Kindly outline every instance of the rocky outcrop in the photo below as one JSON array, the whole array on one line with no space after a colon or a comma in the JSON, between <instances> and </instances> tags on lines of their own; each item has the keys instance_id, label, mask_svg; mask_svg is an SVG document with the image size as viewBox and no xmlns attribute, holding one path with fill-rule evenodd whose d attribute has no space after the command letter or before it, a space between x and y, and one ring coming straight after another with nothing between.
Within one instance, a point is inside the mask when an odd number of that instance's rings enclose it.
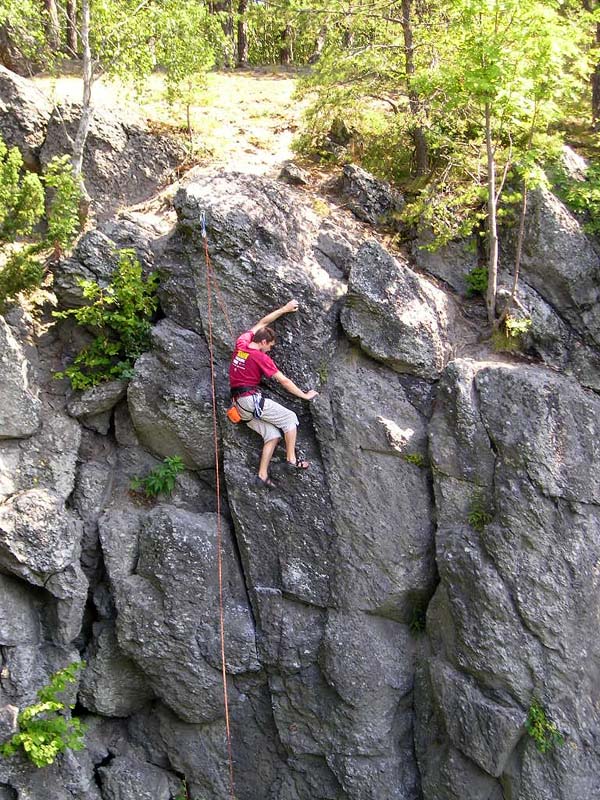
<instances>
[{"instance_id":1,"label":"rocky outcrop","mask_svg":"<svg viewBox=\"0 0 600 800\"><path fill-rule=\"evenodd\" d=\"M348 164L343 167L337 188L348 207L359 219L372 225L386 224L393 226L395 222L394 215L401 211L404 205L404 198L386 182L377 179L372 175L354 164Z\"/></svg>"},{"instance_id":2,"label":"rocky outcrop","mask_svg":"<svg viewBox=\"0 0 600 800\"><path fill-rule=\"evenodd\" d=\"M45 96L34 84L11 71L4 66L0 66L0 136L8 147L18 147L22 154L25 166L30 170L40 171L40 151L44 142L52 108Z\"/></svg>"},{"instance_id":3,"label":"rocky outcrop","mask_svg":"<svg viewBox=\"0 0 600 800\"><path fill-rule=\"evenodd\" d=\"M119 112L95 109L84 151L83 170L98 219L106 219L121 206L134 204L148 199L173 179L176 168L184 159L185 154L182 146L174 139L156 136L141 122L132 123ZM48 125L47 133L40 155L43 164L47 164L54 156L70 151L69 137L75 138L82 107L76 104L67 104L52 113Z\"/></svg>"},{"instance_id":4,"label":"rocky outcrop","mask_svg":"<svg viewBox=\"0 0 600 800\"><path fill-rule=\"evenodd\" d=\"M3 402L0 408L0 439L10 439L28 437L36 431L40 424L40 402L35 392L30 386L28 374L28 365L22 348L4 320L0 317L0 382L3 387Z\"/></svg>"},{"instance_id":5,"label":"rocky outcrop","mask_svg":"<svg viewBox=\"0 0 600 800\"><path fill-rule=\"evenodd\" d=\"M347 299L341 315L341 322L348 337L357 342L367 354L399 372L415 374L430 380L435 379L458 348L462 340L469 336L467 327L462 321L456 304L449 296L430 282L420 277L405 264L394 258L375 242L368 242L359 249L351 268ZM386 325L381 324L382 317L386 319Z\"/></svg>"},{"instance_id":6,"label":"rocky outcrop","mask_svg":"<svg viewBox=\"0 0 600 800\"><path fill-rule=\"evenodd\" d=\"M218 541L221 545L225 658L236 795L241 800L587 800L600 792L596 709L599 507L597 360L592 310L566 274L557 243L546 281L535 281L539 253L529 253L520 301L535 321L528 348L554 368L482 351L475 313L464 314L447 264L433 268L446 287L416 271L414 257L389 253L348 218L317 216L304 192L254 176L206 174L189 181L174 198L180 222L166 237L164 223L132 214L85 234L73 256L58 267L55 282L61 306L80 304L79 277L109 282L121 246L133 246L146 271L161 270L160 309L149 352L139 358L125 396L121 384L66 397L61 384L49 380L50 365L63 366L78 342L69 321L48 330L36 349L13 320L7 330L21 349L16 393L38 398L36 425L0 440L0 645L3 659L0 706L25 706L53 670L83 656L88 663L78 688L78 710L86 713L88 749L49 768L45 785L23 759L0 760L0 785L36 800L175 798L182 790L195 800L225 800L230 794L221 661ZM300 421L298 446L312 464L307 472L288 473L279 447L270 471L278 486L269 491L253 484L261 445L256 433L225 421L228 358L236 335L294 296L301 311L278 319L275 361L299 386L320 390L311 404L286 396ZM178 454L186 465L171 494L152 500L131 489L131 481ZM542 755L525 726L534 699L557 726L567 743ZM215 372L219 472L215 472L211 351ZM583 283L595 280L594 263L585 248L577 274ZM551 229L544 236L584 236Z\"/></svg>"}]
</instances>

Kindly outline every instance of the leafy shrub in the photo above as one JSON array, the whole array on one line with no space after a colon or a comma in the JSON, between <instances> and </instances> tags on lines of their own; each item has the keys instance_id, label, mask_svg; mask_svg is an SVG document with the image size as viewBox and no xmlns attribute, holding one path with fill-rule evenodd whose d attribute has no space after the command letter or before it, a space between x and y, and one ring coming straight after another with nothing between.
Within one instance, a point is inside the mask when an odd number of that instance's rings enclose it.
<instances>
[{"instance_id":1,"label":"leafy shrub","mask_svg":"<svg viewBox=\"0 0 600 800\"><path fill-rule=\"evenodd\" d=\"M490 511L489 506L484 495L480 492L476 492L472 497L469 506L468 521L472 528L478 532L482 532L486 526L492 521L493 517Z\"/></svg>"},{"instance_id":2,"label":"leafy shrub","mask_svg":"<svg viewBox=\"0 0 600 800\"><path fill-rule=\"evenodd\" d=\"M75 357L74 362L63 371L55 373L56 378L68 377L74 389L84 390L103 382L120 378L132 378L133 363L150 345L151 318L158 305L156 293L158 278L154 272L144 281L141 266L132 250L125 249L120 252L117 270L109 286L103 290L95 281L79 281L86 302L86 306L55 313L55 317L63 319L72 317L81 325L93 331L96 335L92 342Z\"/></svg>"},{"instance_id":3,"label":"leafy shrub","mask_svg":"<svg viewBox=\"0 0 600 800\"><path fill-rule=\"evenodd\" d=\"M177 475L184 471L185 467L182 459L178 456L174 456L165 458L162 465L154 469L144 479L136 478L132 479L131 484L132 489L142 489L147 498L154 498L161 494L170 494L174 488Z\"/></svg>"},{"instance_id":4,"label":"leafy shrub","mask_svg":"<svg viewBox=\"0 0 600 800\"><path fill-rule=\"evenodd\" d=\"M70 750L82 750L85 746L84 739L85 727L78 718L66 716L67 707L58 697L68 685L75 682L77 670L85 666L84 662L74 662L65 668L57 672L52 676L49 684L38 691L37 696L40 702L27 707L18 715L19 731L7 742L0 747L0 753L6 757L13 756L21 747L29 760L38 768L52 764L60 753Z\"/></svg>"},{"instance_id":5,"label":"leafy shrub","mask_svg":"<svg viewBox=\"0 0 600 800\"><path fill-rule=\"evenodd\" d=\"M503 322L501 327L493 332L492 337L492 343L495 350L499 352L514 352L523 348L523 336L531 329L532 322L530 318L519 318L508 315Z\"/></svg>"},{"instance_id":6,"label":"leafy shrub","mask_svg":"<svg viewBox=\"0 0 600 800\"><path fill-rule=\"evenodd\" d=\"M474 268L467 274L465 278L467 285L467 295L471 296L478 294L485 296L487 292L488 284L488 268L479 266Z\"/></svg>"},{"instance_id":7,"label":"leafy shrub","mask_svg":"<svg viewBox=\"0 0 600 800\"><path fill-rule=\"evenodd\" d=\"M584 181L575 180L562 173L557 181L559 194L563 200L571 210L585 215L587 220L584 224L585 231L595 235L600 234L600 164L591 164L587 170Z\"/></svg>"},{"instance_id":8,"label":"leafy shrub","mask_svg":"<svg viewBox=\"0 0 600 800\"><path fill-rule=\"evenodd\" d=\"M20 293L28 294L41 285L44 275L44 265L36 256L36 247L19 250L10 254L0 272L0 313L4 313L9 302Z\"/></svg>"},{"instance_id":9,"label":"leafy shrub","mask_svg":"<svg viewBox=\"0 0 600 800\"><path fill-rule=\"evenodd\" d=\"M545 753L554 747L564 744L564 738L560 733L556 725L548 719L545 709L534 699L531 704L525 725L528 733L534 740L537 748L540 752Z\"/></svg>"},{"instance_id":10,"label":"leafy shrub","mask_svg":"<svg viewBox=\"0 0 600 800\"><path fill-rule=\"evenodd\" d=\"M48 256L51 251L57 256L72 243L79 229L78 209L80 194L79 186L67 156L53 158L41 180L38 175L24 171L22 157L18 148L8 149L0 137L0 256L0 314L19 293L29 293L40 285L44 277ZM44 237L34 232L35 225L42 219L46 205L48 209L47 218L47 231ZM16 245L11 244L21 237L28 237L29 243Z\"/></svg>"}]
</instances>

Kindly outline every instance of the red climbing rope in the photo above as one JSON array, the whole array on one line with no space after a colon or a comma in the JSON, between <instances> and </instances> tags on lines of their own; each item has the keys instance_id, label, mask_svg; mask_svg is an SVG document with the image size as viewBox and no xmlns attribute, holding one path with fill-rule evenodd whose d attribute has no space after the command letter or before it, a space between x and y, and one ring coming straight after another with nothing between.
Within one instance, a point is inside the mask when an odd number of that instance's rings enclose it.
<instances>
[{"instance_id":1,"label":"red climbing rope","mask_svg":"<svg viewBox=\"0 0 600 800\"><path fill-rule=\"evenodd\" d=\"M216 394L212 318L212 292L211 283L216 283L212 274L212 266L209 254L206 233L203 221L203 232L206 267L208 333L208 340L211 375L212 406L215 470L216 476L217 550L220 622L221 665L223 687L225 722L229 767L230 797L235 800L235 792L232 747L230 724L225 651L223 585L222 554L222 538L219 455Z\"/></svg>"}]
</instances>

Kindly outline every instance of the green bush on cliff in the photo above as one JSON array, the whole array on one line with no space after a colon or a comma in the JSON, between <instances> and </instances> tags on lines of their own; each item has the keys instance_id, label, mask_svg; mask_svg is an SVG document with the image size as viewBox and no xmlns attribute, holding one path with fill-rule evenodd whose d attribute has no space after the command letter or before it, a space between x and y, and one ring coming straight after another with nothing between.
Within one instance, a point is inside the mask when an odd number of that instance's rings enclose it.
<instances>
[{"instance_id":1,"label":"green bush on cliff","mask_svg":"<svg viewBox=\"0 0 600 800\"><path fill-rule=\"evenodd\" d=\"M43 176L25 170L20 151L15 147L9 149L0 136L0 314L20 293L28 294L39 287L53 258L57 258L73 241L79 229L78 208L80 193L68 156L56 157L49 163ZM46 207L46 230L44 234L39 233L36 227L43 218Z\"/></svg>"},{"instance_id":2,"label":"green bush on cliff","mask_svg":"<svg viewBox=\"0 0 600 800\"><path fill-rule=\"evenodd\" d=\"M77 717L68 716L66 704L59 699L59 695L71 684L75 682L77 670L84 667L84 662L75 662L53 674L48 685L39 690L37 694L39 702L25 708L18 716L18 732L0 747L0 753L7 757L14 755L21 748L28 759L38 768L52 764L60 753L70 750L80 750L85 747L84 738L85 728Z\"/></svg>"},{"instance_id":3,"label":"green bush on cliff","mask_svg":"<svg viewBox=\"0 0 600 800\"><path fill-rule=\"evenodd\" d=\"M131 481L131 488L135 490L142 489L147 498L154 498L161 494L170 494L174 488L177 475L184 471L185 467L182 459L178 456L164 458L163 464L153 470L143 479L136 477Z\"/></svg>"},{"instance_id":4,"label":"green bush on cliff","mask_svg":"<svg viewBox=\"0 0 600 800\"><path fill-rule=\"evenodd\" d=\"M153 272L144 280L141 265L132 250L124 249L120 251L117 270L108 287L102 288L96 282L83 280L79 281L86 302L85 306L54 313L58 319L73 317L77 323L94 332L95 338L75 358L72 364L63 371L55 373L56 378L68 377L73 389L84 390L106 381L131 377L134 362L150 345L151 318L158 306L156 291L159 277Z\"/></svg>"},{"instance_id":5,"label":"green bush on cliff","mask_svg":"<svg viewBox=\"0 0 600 800\"><path fill-rule=\"evenodd\" d=\"M525 725L528 733L533 739L538 750L544 754L556 746L560 746L564 743L564 739L555 724L549 720L545 710L538 701L534 699L531 704Z\"/></svg>"}]
</instances>

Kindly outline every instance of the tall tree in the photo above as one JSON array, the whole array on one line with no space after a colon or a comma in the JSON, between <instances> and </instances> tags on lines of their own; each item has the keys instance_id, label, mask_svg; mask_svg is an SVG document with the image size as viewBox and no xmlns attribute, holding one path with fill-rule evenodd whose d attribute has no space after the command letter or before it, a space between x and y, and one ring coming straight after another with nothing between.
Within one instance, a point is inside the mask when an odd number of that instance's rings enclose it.
<instances>
[{"instance_id":1,"label":"tall tree","mask_svg":"<svg viewBox=\"0 0 600 800\"><path fill-rule=\"evenodd\" d=\"M78 50L77 23L77 0L66 0L65 10L66 14L66 38L67 52L72 57L76 57Z\"/></svg>"},{"instance_id":2,"label":"tall tree","mask_svg":"<svg viewBox=\"0 0 600 800\"><path fill-rule=\"evenodd\" d=\"M248 65L248 27L247 22L248 0L238 0L237 11L237 35L236 58L236 65L239 67L244 67Z\"/></svg>"}]
</instances>

